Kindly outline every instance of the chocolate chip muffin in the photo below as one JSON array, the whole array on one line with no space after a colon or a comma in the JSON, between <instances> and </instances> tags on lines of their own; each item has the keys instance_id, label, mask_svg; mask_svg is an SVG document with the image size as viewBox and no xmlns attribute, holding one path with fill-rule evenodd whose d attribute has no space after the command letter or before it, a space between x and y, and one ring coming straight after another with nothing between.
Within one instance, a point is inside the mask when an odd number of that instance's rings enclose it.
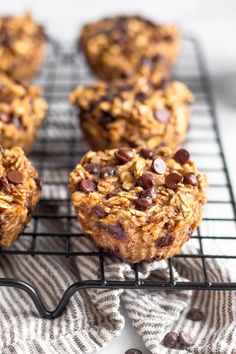
<instances>
[{"instance_id":1,"label":"chocolate chip muffin","mask_svg":"<svg viewBox=\"0 0 236 354\"><path fill-rule=\"evenodd\" d=\"M28 85L25 83L19 83L13 80L4 74L0 72L0 145L7 148L15 146L19 146L23 148L25 152L29 152L34 144L37 134L38 129L45 117L47 109L47 105L45 100L42 95L42 89L37 86Z\"/></svg>"},{"instance_id":2,"label":"chocolate chip muffin","mask_svg":"<svg viewBox=\"0 0 236 354\"><path fill-rule=\"evenodd\" d=\"M43 60L45 49L44 31L42 26L35 23L30 13L22 15L23 16L0 17L0 71L7 73L17 80L23 80L32 78L39 69Z\"/></svg>"},{"instance_id":3,"label":"chocolate chip muffin","mask_svg":"<svg viewBox=\"0 0 236 354\"><path fill-rule=\"evenodd\" d=\"M109 250L125 261L135 263L143 260L160 259L166 259L179 253L183 245L189 238L200 222L202 217L202 207L206 200L207 177L199 173L187 150L183 149L176 150L170 147L162 147L151 149L122 147L117 149L95 152L88 152L70 175L70 188L72 195L72 202L85 234L89 235L98 246Z\"/></svg>"},{"instance_id":4,"label":"chocolate chip muffin","mask_svg":"<svg viewBox=\"0 0 236 354\"><path fill-rule=\"evenodd\" d=\"M124 81L116 80L111 83L103 82L98 82L86 87L82 87L78 86L70 95L70 100L79 110L80 125L89 143L94 150L102 150L125 146L144 146L152 148L162 143L167 143L178 147L185 140L189 125L190 109L190 103L194 99L188 88L182 82L166 82L161 85L157 85L143 78L137 80L131 79Z\"/></svg>"},{"instance_id":5,"label":"chocolate chip muffin","mask_svg":"<svg viewBox=\"0 0 236 354\"><path fill-rule=\"evenodd\" d=\"M18 147L14 147L10 149L4 149L0 146L0 247L10 247L12 244L23 230L30 219L33 211L39 199L40 193L40 180L37 172L32 166L30 162L26 157L22 149Z\"/></svg>"},{"instance_id":6,"label":"chocolate chip muffin","mask_svg":"<svg viewBox=\"0 0 236 354\"><path fill-rule=\"evenodd\" d=\"M175 25L165 24L159 25L139 16L117 16L103 19L97 22L91 23L84 26L80 38L80 44L93 71L101 78L105 80L110 80L116 78L126 78L135 75L145 76L158 83L169 75L170 69L177 57L180 49L180 34Z\"/></svg>"}]
</instances>

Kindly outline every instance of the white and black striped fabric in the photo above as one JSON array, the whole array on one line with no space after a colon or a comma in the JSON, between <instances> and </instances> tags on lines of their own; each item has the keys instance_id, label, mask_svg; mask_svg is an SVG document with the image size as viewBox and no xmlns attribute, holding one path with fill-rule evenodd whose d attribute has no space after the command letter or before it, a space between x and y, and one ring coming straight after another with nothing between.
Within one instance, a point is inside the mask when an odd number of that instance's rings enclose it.
<instances>
[{"instance_id":1,"label":"white and black striped fabric","mask_svg":"<svg viewBox=\"0 0 236 354\"><path fill-rule=\"evenodd\" d=\"M142 338L150 353L160 354L171 353L185 353L224 354L233 353L236 348L236 300L234 292L218 291L151 291L117 290L81 290L73 296L66 310L62 316L52 321L41 318L37 312L27 294L20 290L9 288L0 288L0 331L1 335L0 348L1 354L73 354L96 353L102 348L107 345L112 338L119 335L124 327L124 318L120 311L121 301L134 327ZM92 257L79 257L75 258L31 256L23 257L18 255L13 257L1 256L0 261L0 276L15 278L26 281L36 286L43 298L47 300L47 306L53 310L66 287L79 280L94 279L98 278L99 260ZM182 258L175 262L175 278L184 281L191 279L202 281L202 263L196 259ZM165 333L172 330L178 332L184 330L189 331L196 341L192 347L184 350L167 349L161 344ZM159 279L169 275L166 261L155 261L150 263L144 261L139 268L141 278ZM133 275L130 266L114 259L106 259L106 279L127 279ZM207 265L212 281L230 281L231 275L228 269L223 265L214 260L210 260ZM199 308L206 313L206 320L202 322L196 322L186 319L186 313L190 307ZM92 246L88 239L74 239L74 243L79 242L80 249L84 251L90 251ZM45 247L57 247L49 244L50 240L44 239ZM23 245L23 240L16 245L20 249Z\"/></svg>"}]
</instances>

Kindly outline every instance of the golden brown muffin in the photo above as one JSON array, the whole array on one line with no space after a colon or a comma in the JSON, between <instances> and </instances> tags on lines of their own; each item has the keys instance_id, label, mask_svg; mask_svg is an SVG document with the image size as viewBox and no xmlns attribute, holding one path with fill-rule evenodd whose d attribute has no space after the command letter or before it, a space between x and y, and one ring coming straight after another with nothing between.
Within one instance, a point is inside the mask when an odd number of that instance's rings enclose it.
<instances>
[{"instance_id":1,"label":"golden brown muffin","mask_svg":"<svg viewBox=\"0 0 236 354\"><path fill-rule=\"evenodd\" d=\"M4 147L9 148L17 145L23 148L25 152L29 152L34 144L37 134L38 129L45 117L47 110L47 105L45 100L42 95L42 89L39 87L15 82L10 78L4 74L0 73L0 144Z\"/></svg>"},{"instance_id":2,"label":"golden brown muffin","mask_svg":"<svg viewBox=\"0 0 236 354\"><path fill-rule=\"evenodd\" d=\"M30 79L35 75L40 68L44 57L45 49L45 43L43 27L35 23L31 15L27 13L21 16L3 17L0 18L0 71L7 73L16 80L22 81L20 80Z\"/></svg>"},{"instance_id":3,"label":"golden brown muffin","mask_svg":"<svg viewBox=\"0 0 236 354\"><path fill-rule=\"evenodd\" d=\"M158 83L168 76L172 65L176 61L180 48L180 34L175 25L165 24L159 25L139 16L116 16L114 17L106 18L96 22L88 24L83 27L80 39L80 44L93 71L101 78L105 80L110 80L116 78L126 78L137 74L142 76L151 77L154 82Z\"/></svg>"},{"instance_id":4,"label":"golden brown muffin","mask_svg":"<svg viewBox=\"0 0 236 354\"><path fill-rule=\"evenodd\" d=\"M40 197L40 180L37 172L32 166L30 162L26 157L22 149L18 147L14 147L11 149L6 149L0 148L0 247L10 247L12 244L23 230L30 219L33 211Z\"/></svg>"},{"instance_id":5,"label":"golden brown muffin","mask_svg":"<svg viewBox=\"0 0 236 354\"><path fill-rule=\"evenodd\" d=\"M161 85L157 85L143 78L131 79L125 81L116 80L111 83L104 82L100 82L84 87L79 86L70 94L70 100L79 110L80 125L92 149L97 150L109 149L124 146L144 146L152 148L162 143L167 143L174 146L180 146L185 139L189 128L190 107L193 97L190 91L183 83L177 82L164 83Z\"/></svg>"},{"instance_id":6,"label":"golden brown muffin","mask_svg":"<svg viewBox=\"0 0 236 354\"><path fill-rule=\"evenodd\" d=\"M85 233L89 235L98 246L109 250L113 252L125 261L135 263L143 260L160 259L166 259L179 253L183 245L189 238L200 222L202 217L202 207L206 200L207 177L199 173L187 150L183 149L178 150L168 147L160 147L152 150L139 148L135 149L123 147L118 149L95 152L88 152L70 175L70 188L72 195L72 201L77 216Z\"/></svg>"}]
</instances>

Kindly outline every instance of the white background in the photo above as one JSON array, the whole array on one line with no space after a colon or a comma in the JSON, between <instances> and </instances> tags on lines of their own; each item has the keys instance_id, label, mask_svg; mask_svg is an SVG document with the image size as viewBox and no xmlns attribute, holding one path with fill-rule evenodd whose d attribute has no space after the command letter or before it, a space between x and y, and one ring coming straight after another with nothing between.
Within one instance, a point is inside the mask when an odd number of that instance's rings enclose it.
<instances>
[{"instance_id":1,"label":"white background","mask_svg":"<svg viewBox=\"0 0 236 354\"><path fill-rule=\"evenodd\" d=\"M236 191L236 93L236 0L180 0L176 1L172 0L128 0L101 0L97 1L93 0L30 0L0 0L0 15L4 14L19 13L25 10L31 10L40 21L45 24L50 34L64 41L70 41L74 39L79 29L84 22L115 13L139 13L155 20L175 22L184 30L194 34L201 40L206 56L217 108L221 135L234 189ZM147 354L140 339L134 332L131 326L128 322L121 336L113 340L111 344L100 353L107 354L123 354L129 347L137 347Z\"/></svg>"}]
</instances>

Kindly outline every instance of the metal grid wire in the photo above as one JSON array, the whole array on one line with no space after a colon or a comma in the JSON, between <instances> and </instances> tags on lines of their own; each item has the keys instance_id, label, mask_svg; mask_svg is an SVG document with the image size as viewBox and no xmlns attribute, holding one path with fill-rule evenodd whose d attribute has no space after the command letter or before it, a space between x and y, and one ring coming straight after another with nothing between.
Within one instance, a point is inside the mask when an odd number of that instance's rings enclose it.
<instances>
[{"instance_id":1,"label":"metal grid wire","mask_svg":"<svg viewBox=\"0 0 236 354\"><path fill-rule=\"evenodd\" d=\"M144 281L139 279L138 264L131 266L134 276L133 280L115 281L106 278L106 257L112 257L109 253L102 250L95 250L87 253L78 248L73 248L73 238L80 237L85 237L81 230L76 229L72 226L78 223L74 215L67 186L68 182L68 174L79 161L88 148L79 131L76 114L68 102L68 93L78 84L87 84L95 80L88 68L82 55L73 47L64 47L55 42L49 43L47 58L36 82L44 87L45 92L49 105L49 111L47 119L42 127L36 147L30 157L42 176L44 183L41 200L31 222L11 249L1 250L0 254L15 255L29 255L95 257L99 257L100 271L100 279L81 281L72 285L64 293L56 309L50 312L45 307L42 300L33 286L18 280L0 278L0 286L11 286L21 288L29 293L41 315L48 318L54 318L61 314L72 295L81 288L122 288L169 289L236 290L236 282L230 282L216 283L212 281L208 271L207 262L213 259L236 260L235 242L236 238L236 211L233 193L218 131L214 107L210 90L206 70L199 45L193 38L184 38L182 53L173 74L173 79L179 79L189 86L196 98L192 111L191 126L188 140L185 145L201 171L208 174L210 181L207 205L201 225L188 243L192 243L197 252L192 254L184 251L168 261L169 269L169 279L162 281ZM174 279L174 273L173 264L176 258L194 258L201 261L202 269L202 279L198 281L179 282ZM42 240L48 239L47 248L40 245ZM218 246L216 253L213 243ZM53 229L46 227L53 224Z\"/></svg>"}]
</instances>

